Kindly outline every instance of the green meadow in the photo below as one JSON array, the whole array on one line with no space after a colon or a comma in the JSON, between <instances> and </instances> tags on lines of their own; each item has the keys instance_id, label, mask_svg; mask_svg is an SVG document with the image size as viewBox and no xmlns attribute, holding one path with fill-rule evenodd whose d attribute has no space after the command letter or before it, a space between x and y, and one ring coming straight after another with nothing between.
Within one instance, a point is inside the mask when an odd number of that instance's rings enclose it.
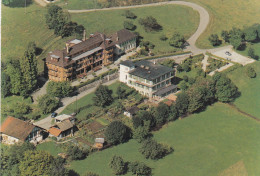
<instances>
[{"instance_id":1,"label":"green meadow","mask_svg":"<svg viewBox=\"0 0 260 176\"><path fill-rule=\"evenodd\" d=\"M78 161L73 161L70 168L81 174L92 171L103 176L108 176L113 175L112 171L109 167L108 164L113 155L120 155L127 161L134 161L138 160L143 162L153 169L153 175L158 176L169 176L169 172L172 175L188 175L199 176L203 175L212 176L216 176L238 162L244 163L246 172L250 175L260 175L260 169L257 164L260 162L260 155L259 151L260 143L259 139L260 135L260 128L259 123L235 111L225 104L217 103L212 106L208 107L206 111L201 113L192 115L184 119L175 121L168 124L158 131L154 133L154 138L158 141L169 145L174 148L174 152L163 158L157 161L149 160L145 159L138 151L140 144L133 140L108 149L91 154L87 159ZM125 175L131 175L130 173Z\"/></svg>"}]
</instances>

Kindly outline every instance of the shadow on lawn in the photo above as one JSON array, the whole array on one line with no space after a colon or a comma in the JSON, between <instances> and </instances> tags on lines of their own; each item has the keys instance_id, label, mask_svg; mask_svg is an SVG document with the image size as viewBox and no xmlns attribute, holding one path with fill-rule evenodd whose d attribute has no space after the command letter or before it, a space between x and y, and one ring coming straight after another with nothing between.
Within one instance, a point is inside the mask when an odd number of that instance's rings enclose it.
<instances>
[{"instance_id":1,"label":"shadow on lawn","mask_svg":"<svg viewBox=\"0 0 260 176\"><path fill-rule=\"evenodd\" d=\"M3 0L2 4L4 4L4 5L12 8L16 8L18 7L22 8L27 7L32 4L32 0L11 0L13 1L7 0Z\"/></svg>"}]
</instances>

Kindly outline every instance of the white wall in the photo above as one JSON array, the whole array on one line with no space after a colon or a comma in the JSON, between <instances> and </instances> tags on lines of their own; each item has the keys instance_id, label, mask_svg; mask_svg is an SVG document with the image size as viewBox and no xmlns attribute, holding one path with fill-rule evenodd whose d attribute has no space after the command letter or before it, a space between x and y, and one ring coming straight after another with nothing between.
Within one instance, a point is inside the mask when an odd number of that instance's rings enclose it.
<instances>
[{"instance_id":1,"label":"white wall","mask_svg":"<svg viewBox=\"0 0 260 176\"><path fill-rule=\"evenodd\" d=\"M120 74L119 78L120 82L126 83L127 85L129 77L129 73L128 72L130 71L130 67L125 66L120 64Z\"/></svg>"},{"instance_id":2,"label":"white wall","mask_svg":"<svg viewBox=\"0 0 260 176\"><path fill-rule=\"evenodd\" d=\"M2 136L2 143L10 145L14 144L19 142L19 139L15 138L16 137L9 136L5 134L0 135Z\"/></svg>"}]
</instances>

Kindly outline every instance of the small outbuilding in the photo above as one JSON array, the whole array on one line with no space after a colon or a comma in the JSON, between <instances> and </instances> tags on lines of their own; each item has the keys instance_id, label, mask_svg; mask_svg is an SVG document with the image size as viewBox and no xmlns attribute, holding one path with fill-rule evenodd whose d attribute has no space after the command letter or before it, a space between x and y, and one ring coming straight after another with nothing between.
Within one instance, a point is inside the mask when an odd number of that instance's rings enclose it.
<instances>
[{"instance_id":1,"label":"small outbuilding","mask_svg":"<svg viewBox=\"0 0 260 176\"><path fill-rule=\"evenodd\" d=\"M96 138L95 141L94 147L100 149L102 149L105 141L104 138Z\"/></svg>"},{"instance_id":2,"label":"small outbuilding","mask_svg":"<svg viewBox=\"0 0 260 176\"><path fill-rule=\"evenodd\" d=\"M51 137L53 136L57 138L57 140L59 140L65 137L70 137L74 135L74 124L68 119L61 122L58 122L53 126L48 130L50 131L48 131Z\"/></svg>"},{"instance_id":3,"label":"small outbuilding","mask_svg":"<svg viewBox=\"0 0 260 176\"><path fill-rule=\"evenodd\" d=\"M136 114L139 110L140 109L136 106L132 106L134 107L128 108L125 112L124 110L124 115L125 115L130 118L132 118L135 114L136 116Z\"/></svg>"}]
</instances>

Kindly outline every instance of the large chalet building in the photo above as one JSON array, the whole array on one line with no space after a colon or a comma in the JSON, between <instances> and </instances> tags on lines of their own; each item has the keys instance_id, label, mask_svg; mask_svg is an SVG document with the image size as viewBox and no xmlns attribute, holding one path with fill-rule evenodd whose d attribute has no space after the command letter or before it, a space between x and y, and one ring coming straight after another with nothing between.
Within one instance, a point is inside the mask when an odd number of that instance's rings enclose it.
<instances>
[{"instance_id":1,"label":"large chalet building","mask_svg":"<svg viewBox=\"0 0 260 176\"><path fill-rule=\"evenodd\" d=\"M174 73L173 69L153 62L142 60L137 62L133 62L129 60L127 60L120 63L120 71L119 69L120 74L119 79L120 81L137 90L141 94L150 98L157 98L159 99L167 96L168 95L177 91L177 86L173 84L172 85L172 80L174 77Z\"/></svg>"},{"instance_id":2,"label":"large chalet building","mask_svg":"<svg viewBox=\"0 0 260 176\"><path fill-rule=\"evenodd\" d=\"M106 36L106 35L98 32L94 34L90 34L90 38L86 39L86 35L84 34L83 40L74 39L66 42L66 47L62 50L57 50L49 52L45 60L46 64L46 71L50 80L57 81L65 81L72 80L76 78L85 76L91 72L96 71L107 65L113 63L115 57L135 48L136 48L136 35L125 29L121 29L123 30L118 31L110 36Z\"/></svg>"}]
</instances>

